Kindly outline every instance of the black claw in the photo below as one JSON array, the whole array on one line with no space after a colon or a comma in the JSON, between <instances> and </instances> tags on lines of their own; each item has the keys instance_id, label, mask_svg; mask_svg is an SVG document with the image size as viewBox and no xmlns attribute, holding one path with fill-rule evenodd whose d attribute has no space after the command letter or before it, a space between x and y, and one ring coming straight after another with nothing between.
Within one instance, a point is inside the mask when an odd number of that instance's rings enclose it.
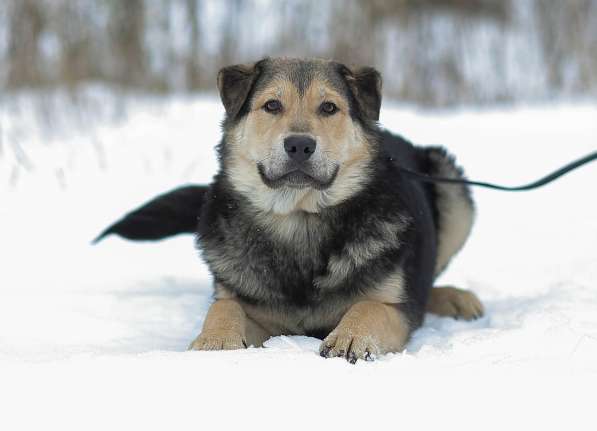
<instances>
[{"instance_id":1,"label":"black claw","mask_svg":"<svg viewBox=\"0 0 597 431\"><path fill-rule=\"evenodd\" d=\"M324 346L320 352L320 356L324 357L325 358L329 357L329 353L331 349L331 347L326 345L327 346Z\"/></svg>"},{"instance_id":2,"label":"black claw","mask_svg":"<svg viewBox=\"0 0 597 431\"><path fill-rule=\"evenodd\" d=\"M350 352L348 356L348 362L352 364L355 364L357 361L357 356L354 352Z\"/></svg>"},{"instance_id":3,"label":"black claw","mask_svg":"<svg viewBox=\"0 0 597 431\"><path fill-rule=\"evenodd\" d=\"M343 357L345 356L345 352L344 350L339 350L338 353L338 355L336 356Z\"/></svg>"},{"instance_id":4,"label":"black claw","mask_svg":"<svg viewBox=\"0 0 597 431\"><path fill-rule=\"evenodd\" d=\"M374 361L374 358L368 350L365 352L364 359L366 361Z\"/></svg>"},{"instance_id":5,"label":"black claw","mask_svg":"<svg viewBox=\"0 0 597 431\"><path fill-rule=\"evenodd\" d=\"M242 343L245 349L246 347L247 349L247 344L245 340L243 338Z\"/></svg>"}]
</instances>

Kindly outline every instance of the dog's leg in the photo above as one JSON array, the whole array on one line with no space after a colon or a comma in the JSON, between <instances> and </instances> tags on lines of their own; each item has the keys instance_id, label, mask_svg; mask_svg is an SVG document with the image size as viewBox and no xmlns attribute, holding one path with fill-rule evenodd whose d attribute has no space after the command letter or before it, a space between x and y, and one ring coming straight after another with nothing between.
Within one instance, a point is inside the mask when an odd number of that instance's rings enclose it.
<instances>
[{"instance_id":1,"label":"dog's leg","mask_svg":"<svg viewBox=\"0 0 597 431\"><path fill-rule=\"evenodd\" d=\"M441 316L448 316L457 319L461 318L465 320L472 320L483 316L484 310L482 304L476 295L470 291L465 290L452 287L434 287L431 291L426 311Z\"/></svg>"},{"instance_id":2,"label":"dog's leg","mask_svg":"<svg viewBox=\"0 0 597 431\"><path fill-rule=\"evenodd\" d=\"M233 299L219 299L210 308L207 315L201 332L197 338L193 341L189 347L190 350L225 350L242 349L248 346L261 346L263 342L269 338L269 334L256 323L247 316L240 303Z\"/></svg>"},{"instance_id":3,"label":"dog's leg","mask_svg":"<svg viewBox=\"0 0 597 431\"><path fill-rule=\"evenodd\" d=\"M389 305L374 301L362 301L353 305L345 314L336 328L323 341L320 348L320 354L324 357L345 357L349 362L354 363L359 359L373 360L378 355L390 352L396 352L402 350L411 332L409 323L403 312L394 305Z\"/></svg>"}]
</instances>

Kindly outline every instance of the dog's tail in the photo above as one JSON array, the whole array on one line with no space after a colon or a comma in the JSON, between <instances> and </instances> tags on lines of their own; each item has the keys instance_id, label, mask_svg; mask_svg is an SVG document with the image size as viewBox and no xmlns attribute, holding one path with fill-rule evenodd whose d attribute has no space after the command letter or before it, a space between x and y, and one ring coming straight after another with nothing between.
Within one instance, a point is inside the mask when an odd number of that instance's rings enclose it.
<instances>
[{"instance_id":1,"label":"dog's tail","mask_svg":"<svg viewBox=\"0 0 597 431\"><path fill-rule=\"evenodd\" d=\"M128 239L140 241L147 240L157 240L183 233L196 233L199 215L209 186L185 186L160 195L138 208L128 213L119 220L104 230L98 237L93 240L94 245L109 235L115 234Z\"/></svg>"}]
</instances>

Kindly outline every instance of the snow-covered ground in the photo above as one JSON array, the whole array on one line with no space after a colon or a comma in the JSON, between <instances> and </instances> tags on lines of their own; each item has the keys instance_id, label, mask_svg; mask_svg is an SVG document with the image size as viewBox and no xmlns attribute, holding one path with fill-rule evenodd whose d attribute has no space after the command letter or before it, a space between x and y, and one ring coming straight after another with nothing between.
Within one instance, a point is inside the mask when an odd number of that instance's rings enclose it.
<instances>
[{"instance_id":1,"label":"snow-covered ground","mask_svg":"<svg viewBox=\"0 0 597 431\"><path fill-rule=\"evenodd\" d=\"M229 352L185 352L187 345L198 333L210 301L210 277L187 235L156 243L134 243L111 237L96 247L89 243L102 228L145 200L180 184L209 182L217 167L213 148L219 138L219 124L223 111L217 100L208 98L178 99L167 102L142 98L127 105L125 119L92 121L71 106L58 104L78 115L78 127L35 128L25 99L18 114L8 102L1 113L0 175L0 429L225 429L239 427L266 429L383 428L414 425L419 429L434 425L446 428L535 428L596 429L595 404L597 366L597 165L586 167L545 188L531 193L511 194L475 189L479 213L471 240L440 281L474 290L486 305L486 317L471 323L429 316L403 353L386 355L375 362L350 365L341 359L321 359L317 354L319 340L303 337L276 337L263 348ZM388 104L382 112L382 124L420 144L443 144L455 153L471 178L507 184L526 183L597 147L597 105L568 105L483 111L423 112Z\"/></svg>"}]
</instances>

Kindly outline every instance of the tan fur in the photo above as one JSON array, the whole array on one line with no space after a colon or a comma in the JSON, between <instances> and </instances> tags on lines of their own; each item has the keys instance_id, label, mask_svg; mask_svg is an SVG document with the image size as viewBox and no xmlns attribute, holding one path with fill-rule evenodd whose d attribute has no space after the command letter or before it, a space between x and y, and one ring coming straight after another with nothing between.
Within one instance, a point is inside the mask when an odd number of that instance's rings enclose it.
<instances>
[{"instance_id":1,"label":"tan fur","mask_svg":"<svg viewBox=\"0 0 597 431\"><path fill-rule=\"evenodd\" d=\"M302 335L310 330L322 328L332 328L337 326L345 312L356 303L364 301L373 301L390 304L396 304L401 302L404 293L403 274L398 271L389 276L375 289L370 290L365 296L353 298L337 298L321 302L317 307L303 310L295 309L283 309L258 306L246 303L239 299L231 292L220 284L216 283L215 290L215 299L234 299L241 306L247 317L254 321L269 334L273 336L284 334L293 334Z\"/></svg>"},{"instance_id":2,"label":"tan fur","mask_svg":"<svg viewBox=\"0 0 597 431\"><path fill-rule=\"evenodd\" d=\"M281 215L270 212L271 213L260 214L257 218L264 230L273 233L278 240L290 243L301 243L304 247L309 240L309 232L315 230L320 231L325 228L321 221L317 216L310 212L300 211L295 211L288 214Z\"/></svg>"},{"instance_id":3,"label":"tan fur","mask_svg":"<svg viewBox=\"0 0 597 431\"><path fill-rule=\"evenodd\" d=\"M465 320L470 320L481 317L484 312L483 305L473 292L453 287L434 287L431 291L427 306L427 312L442 316L457 318L461 318Z\"/></svg>"},{"instance_id":4,"label":"tan fur","mask_svg":"<svg viewBox=\"0 0 597 431\"><path fill-rule=\"evenodd\" d=\"M393 274L378 290L371 293L363 300L336 300L321 304L315 309L301 312L294 310L281 310L251 305L235 298L233 294L221 285L216 284L216 302L210 307L201 333L190 345L190 350L217 350L242 349L249 345L260 346L271 336L286 334L302 334L311 329L337 326L322 343L321 350L327 356L345 356L348 360L369 359L384 353L400 351L407 341L409 330L408 321L394 304L400 301L399 295L402 290L402 279L400 274ZM452 287L437 287L432 289L426 311L439 315L470 320L482 316L484 311L481 302L472 292Z\"/></svg>"},{"instance_id":5,"label":"tan fur","mask_svg":"<svg viewBox=\"0 0 597 431\"><path fill-rule=\"evenodd\" d=\"M366 295L368 299L388 304L399 304L405 300L404 283L404 275L402 270L398 269L391 274L377 286L369 291Z\"/></svg>"},{"instance_id":6,"label":"tan fur","mask_svg":"<svg viewBox=\"0 0 597 431\"><path fill-rule=\"evenodd\" d=\"M310 330L327 327L331 328L337 325L345 312L356 302L363 298L343 298L327 301L322 301L316 308L310 309L284 309L262 306L258 306L246 303L239 299L234 300L241 305L247 316L272 336L287 334L303 335ZM234 294L221 285L216 284L216 298L235 298Z\"/></svg>"},{"instance_id":7,"label":"tan fur","mask_svg":"<svg viewBox=\"0 0 597 431\"><path fill-rule=\"evenodd\" d=\"M435 275L439 275L446 267L450 260L463 246L471 232L475 214L472 202L466 195L462 187L449 184L436 184L437 196L436 202L440 220L439 219L440 228L438 232L438 245ZM462 176L451 161L446 159L444 155L430 154L431 158L439 168L438 177L459 178Z\"/></svg>"},{"instance_id":8,"label":"tan fur","mask_svg":"<svg viewBox=\"0 0 597 431\"><path fill-rule=\"evenodd\" d=\"M457 196L447 197L438 197L438 208L444 223L439 231L438 244L438 252L436 264L436 276L443 271L453 256L462 248L472 229L474 218L474 213L469 202L461 197Z\"/></svg>"},{"instance_id":9,"label":"tan fur","mask_svg":"<svg viewBox=\"0 0 597 431\"><path fill-rule=\"evenodd\" d=\"M322 355L329 357L342 356L353 362L359 359L372 359L381 354L399 351L404 347L410 331L408 321L400 310L394 305L389 305L376 301L367 300L349 304L330 303L326 308L324 304L318 312L301 315L281 312L276 310L253 306L234 299L223 299L215 302L209 310L202 332L189 348L195 350L216 350L241 349L249 345L260 346L270 335L293 334L303 334L306 326L316 328L322 325L328 325L333 321L337 323L336 327L323 342L321 346Z\"/></svg>"},{"instance_id":10,"label":"tan fur","mask_svg":"<svg viewBox=\"0 0 597 431\"><path fill-rule=\"evenodd\" d=\"M297 209L316 214L321 208L338 204L360 190L368 176L365 170L372 156L370 145L364 137L359 125L351 120L347 101L324 81L316 77L301 97L296 86L284 79L274 80L253 97L250 111L229 134L228 141L231 148L229 167L230 178L235 189L248 197L259 210L276 214L289 214ZM333 185L326 190L285 188L273 190L264 185L257 171L257 162L274 166L285 158L283 143L285 137L296 133L311 135L317 142L318 147L312 159L314 164L329 177L338 165L338 174ZM261 108L270 99L280 100L283 106L283 112L274 116ZM338 106L339 112L331 116L321 116L318 109L323 101L330 101Z\"/></svg>"},{"instance_id":11,"label":"tan fur","mask_svg":"<svg viewBox=\"0 0 597 431\"><path fill-rule=\"evenodd\" d=\"M221 299L215 301L210 308L207 315L200 335L193 341L189 347L190 350L229 350L245 348L250 345L259 346L269 337L268 333L254 321L247 317L242 307L238 301L234 299Z\"/></svg>"},{"instance_id":12,"label":"tan fur","mask_svg":"<svg viewBox=\"0 0 597 431\"><path fill-rule=\"evenodd\" d=\"M354 363L358 359L372 359L379 355L390 352L397 352L403 349L410 332L409 324L403 313L396 306L388 305L373 301L363 301L355 304L347 311L338 325L322 343L320 350L321 355L327 357L344 357Z\"/></svg>"}]
</instances>

